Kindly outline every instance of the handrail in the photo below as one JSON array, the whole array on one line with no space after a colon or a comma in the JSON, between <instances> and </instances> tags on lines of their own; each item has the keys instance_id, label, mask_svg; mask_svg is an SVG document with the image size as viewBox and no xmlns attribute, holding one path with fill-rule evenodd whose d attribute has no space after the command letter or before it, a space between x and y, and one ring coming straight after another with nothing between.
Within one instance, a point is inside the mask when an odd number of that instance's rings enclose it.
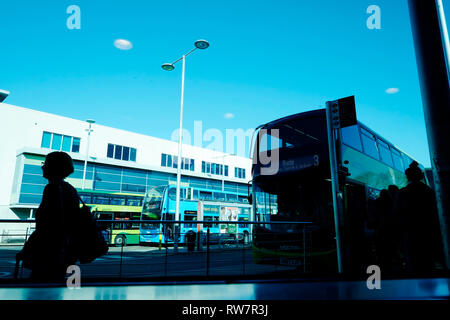
<instances>
[{"instance_id":1,"label":"handrail","mask_svg":"<svg viewBox=\"0 0 450 320\"><path fill-rule=\"evenodd\" d=\"M312 224L312 222L290 221L274 221L270 222L260 221L234 221L212 220L167 220L163 221L155 220L97 220L97 222L108 223L136 223L140 224L143 223L147 224L172 223L178 223L201 224L262 224ZM0 219L0 223L34 223L37 221L34 219L24 220L4 219Z\"/></svg>"}]
</instances>

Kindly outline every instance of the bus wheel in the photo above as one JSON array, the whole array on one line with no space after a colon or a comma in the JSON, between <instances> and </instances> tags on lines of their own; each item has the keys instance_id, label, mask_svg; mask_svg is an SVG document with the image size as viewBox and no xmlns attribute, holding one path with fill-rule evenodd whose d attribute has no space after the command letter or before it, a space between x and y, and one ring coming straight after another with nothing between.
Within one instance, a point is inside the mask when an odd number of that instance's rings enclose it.
<instances>
[{"instance_id":1,"label":"bus wheel","mask_svg":"<svg viewBox=\"0 0 450 320\"><path fill-rule=\"evenodd\" d=\"M119 235L115 238L114 243L117 246L126 246L126 237L123 235Z\"/></svg>"}]
</instances>

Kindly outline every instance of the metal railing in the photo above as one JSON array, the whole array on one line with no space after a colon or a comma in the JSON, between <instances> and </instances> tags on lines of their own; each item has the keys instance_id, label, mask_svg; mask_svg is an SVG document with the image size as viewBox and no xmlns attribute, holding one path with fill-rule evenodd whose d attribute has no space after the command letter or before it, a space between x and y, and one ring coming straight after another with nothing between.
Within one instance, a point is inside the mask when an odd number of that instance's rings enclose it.
<instances>
[{"instance_id":1,"label":"metal railing","mask_svg":"<svg viewBox=\"0 0 450 320\"><path fill-rule=\"evenodd\" d=\"M283 273L304 274L312 271L310 262L312 242L312 234L309 229L310 222L265 222L243 221L153 221L129 220L99 220L110 243L110 248L108 253L89 264L80 264L82 277L86 279L109 279L122 280L136 278L148 279L191 278L208 277L221 278ZM16 261L16 256L33 230L29 227L22 233L14 233L18 240L21 236L22 241L12 241L8 243L0 243L0 279L26 279L31 271L23 268L20 261ZM114 226L119 224L139 225L138 233L134 230L115 230ZM236 226L236 232L220 232L214 226ZM178 224L181 232L174 232L166 236L163 231ZM3 220L0 223L34 223L34 220ZM141 224L153 225L159 229L144 233ZM115 245L113 239L119 235L129 240ZM180 241L177 250L173 247L174 236L178 234ZM146 235L158 239L150 243L142 241ZM186 224L190 228L183 228ZM135 241L131 244L133 236Z\"/></svg>"}]
</instances>

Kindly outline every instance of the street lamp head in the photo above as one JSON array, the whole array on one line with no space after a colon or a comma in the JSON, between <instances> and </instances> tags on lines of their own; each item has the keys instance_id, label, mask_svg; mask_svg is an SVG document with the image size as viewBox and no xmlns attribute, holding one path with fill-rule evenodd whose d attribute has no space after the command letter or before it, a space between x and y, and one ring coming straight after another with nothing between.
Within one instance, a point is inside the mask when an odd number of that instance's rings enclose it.
<instances>
[{"instance_id":1,"label":"street lamp head","mask_svg":"<svg viewBox=\"0 0 450 320\"><path fill-rule=\"evenodd\" d=\"M95 123L95 120L91 119L87 119L86 122L90 124L91 124Z\"/></svg>"},{"instance_id":2,"label":"street lamp head","mask_svg":"<svg viewBox=\"0 0 450 320\"><path fill-rule=\"evenodd\" d=\"M209 42L207 40L201 39L199 40L197 40L194 44L197 49L207 49L209 46Z\"/></svg>"},{"instance_id":3,"label":"street lamp head","mask_svg":"<svg viewBox=\"0 0 450 320\"><path fill-rule=\"evenodd\" d=\"M0 103L4 101L8 96L11 93L8 91L0 89Z\"/></svg>"},{"instance_id":4,"label":"street lamp head","mask_svg":"<svg viewBox=\"0 0 450 320\"><path fill-rule=\"evenodd\" d=\"M170 71L174 70L175 66L173 64L169 63L166 63L162 65L162 69L166 71Z\"/></svg>"}]
</instances>

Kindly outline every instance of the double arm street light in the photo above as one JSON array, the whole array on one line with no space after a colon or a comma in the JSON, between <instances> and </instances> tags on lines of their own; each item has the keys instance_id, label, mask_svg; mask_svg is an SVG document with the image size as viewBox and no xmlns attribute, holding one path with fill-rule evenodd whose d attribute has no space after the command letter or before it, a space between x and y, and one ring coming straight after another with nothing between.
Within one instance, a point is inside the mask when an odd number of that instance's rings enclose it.
<instances>
[{"instance_id":1,"label":"double arm street light","mask_svg":"<svg viewBox=\"0 0 450 320\"><path fill-rule=\"evenodd\" d=\"M180 61L182 61L182 74L181 91L180 110L179 133L178 147L177 168L176 200L176 204L175 221L179 221L179 214L180 192L181 171L182 147L182 132L183 114L184 92L185 65L185 58L196 50L199 49L205 49L209 47L208 41L204 40L197 40L194 44L195 48L190 51L174 62L172 63L166 63L162 65L162 69L166 71L171 71L175 69L175 64ZM178 242L179 232L178 224L175 225L174 240L174 252L178 252Z\"/></svg>"}]
</instances>

